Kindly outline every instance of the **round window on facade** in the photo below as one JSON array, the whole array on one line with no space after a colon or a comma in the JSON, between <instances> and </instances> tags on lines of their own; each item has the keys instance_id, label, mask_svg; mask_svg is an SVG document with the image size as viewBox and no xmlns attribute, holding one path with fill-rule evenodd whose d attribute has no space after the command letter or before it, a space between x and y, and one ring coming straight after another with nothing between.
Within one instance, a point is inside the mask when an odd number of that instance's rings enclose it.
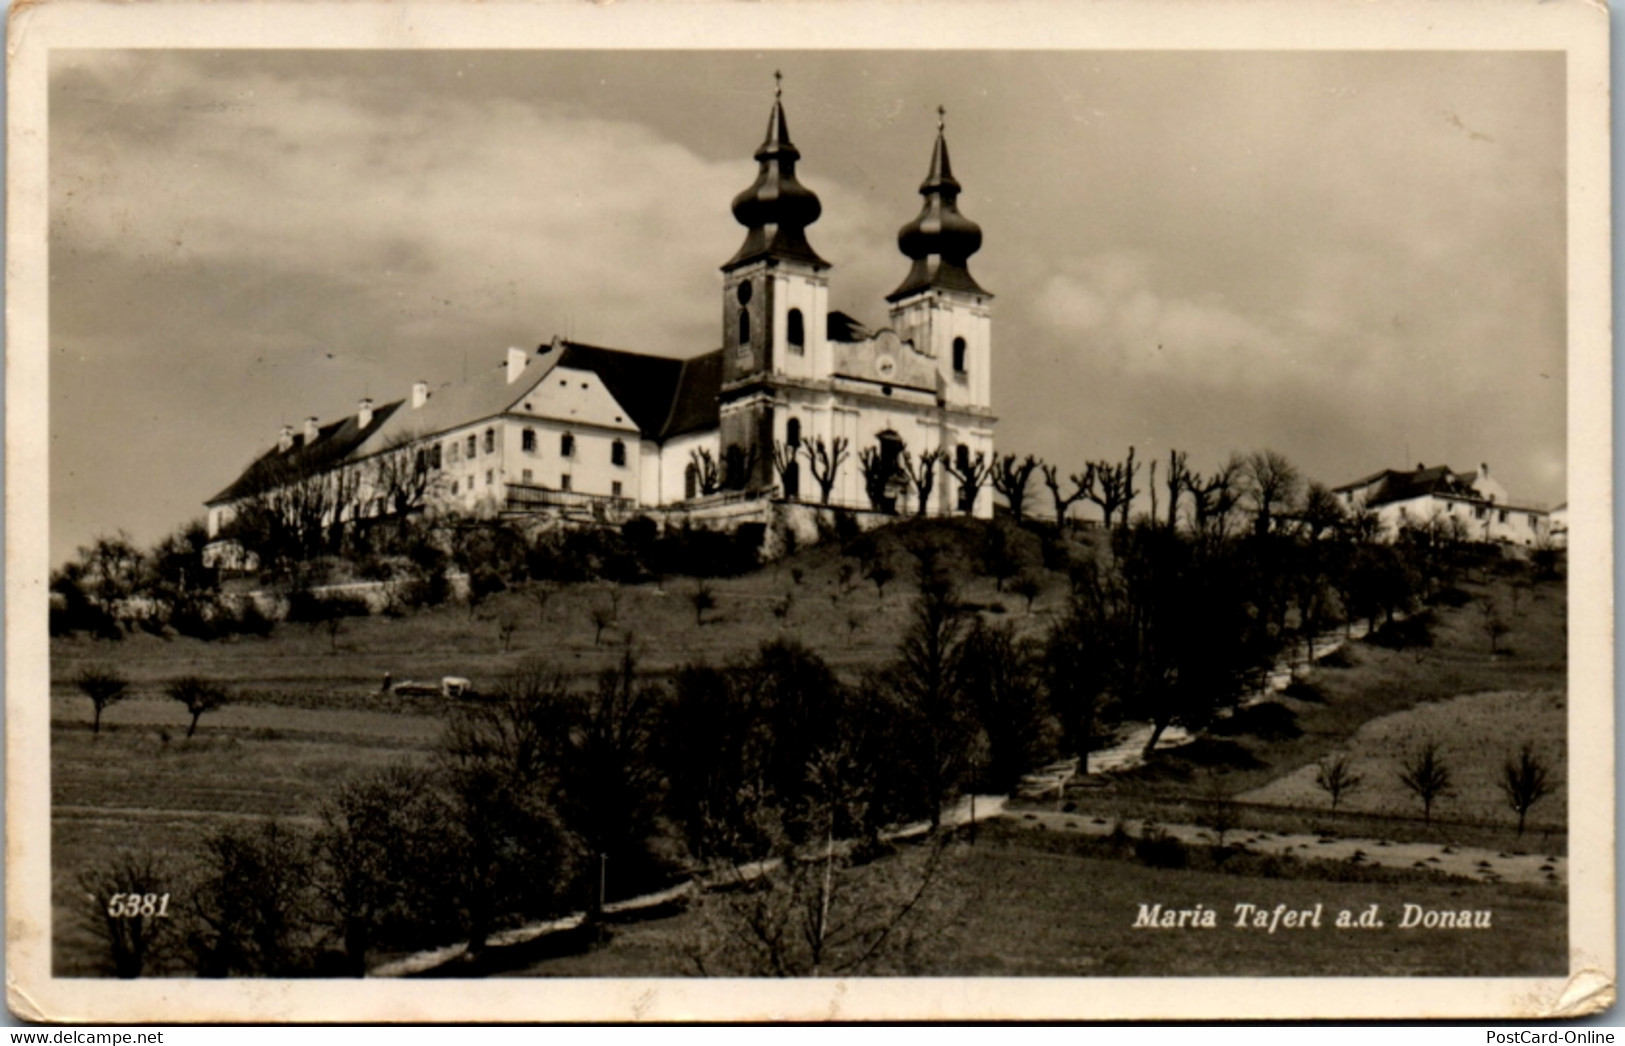
<instances>
[{"instance_id":1,"label":"round window on facade","mask_svg":"<svg viewBox=\"0 0 1625 1046\"><path fill-rule=\"evenodd\" d=\"M738 301L742 305L747 305L751 300L753 292L753 287L750 282L746 281L739 284L736 292Z\"/></svg>"}]
</instances>

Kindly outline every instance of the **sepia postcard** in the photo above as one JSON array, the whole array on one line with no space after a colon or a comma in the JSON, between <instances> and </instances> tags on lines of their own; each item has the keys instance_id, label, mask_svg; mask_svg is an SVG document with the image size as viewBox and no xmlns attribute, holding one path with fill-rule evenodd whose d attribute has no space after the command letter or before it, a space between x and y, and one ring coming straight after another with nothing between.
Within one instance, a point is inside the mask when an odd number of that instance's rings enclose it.
<instances>
[{"instance_id":1,"label":"sepia postcard","mask_svg":"<svg viewBox=\"0 0 1625 1046\"><path fill-rule=\"evenodd\" d=\"M6 926L8 1007L25 1022L150 1022L1577 1019L1615 1002L1613 564L1607 7L1600 2L603 3L41 3L9 15L6 427Z\"/></svg>"}]
</instances>

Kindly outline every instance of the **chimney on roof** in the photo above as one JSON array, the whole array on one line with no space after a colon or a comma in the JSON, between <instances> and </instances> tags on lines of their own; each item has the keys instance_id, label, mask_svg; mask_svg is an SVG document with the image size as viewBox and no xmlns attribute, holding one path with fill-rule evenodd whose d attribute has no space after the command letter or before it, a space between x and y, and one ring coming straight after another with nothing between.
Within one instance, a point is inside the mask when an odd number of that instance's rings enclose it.
<instances>
[{"instance_id":1,"label":"chimney on roof","mask_svg":"<svg viewBox=\"0 0 1625 1046\"><path fill-rule=\"evenodd\" d=\"M293 436L294 430L292 426L286 424L282 426L277 446L279 451L285 453L291 449L293 445Z\"/></svg>"},{"instance_id":2,"label":"chimney on roof","mask_svg":"<svg viewBox=\"0 0 1625 1046\"><path fill-rule=\"evenodd\" d=\"M358 426L363 429L367 428L371 423L373 419L373 401L369 398L364 398L359 401L357 414Z\"/></svg>"},{"instance_id":3,"label":"chimney on roof","mask_svg":"<svg viewBox=\"0 0 1625 1046\"><path fill-rule=\"evenodd\" d=\"M418 409L425 405L429 397L429 384L425 381L415 381L412 387L412 409Z\"/></svg>"},{"instance_id":4,"label":"chimney on roof","mask_svg":"<svg viewBox=\"0 0 1625 1046\"><path fill-rule=\"evenodd\" d=\"M516 347L510 347L507 351L507 382L511 383L517 380L524 370L528 360L528 354L526 350Z\"/></svg>"},{"instance_id":5,"label":"chimney on roof","mask_svg":"<svg viewBox=\"0 0 1625 1046\"><path fill-rule=\"evenodd\" d=\"M319 427L318 418L314 416L310 416L304 419L303 433L304 437L304 442L307 446L315 442L319 433Z\"/></svg>"},{"instance_id":6,"label":"chimney on roof","mask_svg":"<svg viewBox=\"0 0 1625 1046\"><path fill-rule=\"evenodd\" d=\"M1488 478L1490 470L1487 463L1480 463L1478 474L1479 478Z\"/></svg>"}]
</instances>

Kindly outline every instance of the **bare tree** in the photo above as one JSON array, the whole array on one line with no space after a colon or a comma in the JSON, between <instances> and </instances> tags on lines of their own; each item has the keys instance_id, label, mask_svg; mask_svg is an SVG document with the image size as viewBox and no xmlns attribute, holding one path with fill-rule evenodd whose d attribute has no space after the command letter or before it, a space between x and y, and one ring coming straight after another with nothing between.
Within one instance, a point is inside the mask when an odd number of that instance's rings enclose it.
<instances>
[{"instance_id":1,"label":"bare tree","mask_svg":"<svg viewBox=\"0 0 1625 1046\"><path fill-rule=\"evenodd\" d=\"M1020 523L1023 517L1025 503L1032 475L1039 467L1039 461L1031 454L1019 460L1014 453L1000 457L990 475L994 488L1005 497L1015 522Z\"/></svg>"},{"instance_id":2,"label":"bare tree","mask_svg":"<svg viewBox=\"0 0 1625 1046\"><path fill-rule=\"evenodd\" d=\"M1178 507L1181 493L1185 488L1188 472L1186 452L1170 449L1168 472L1165 477L1168 499L1167 525L1169 529L1176 528L1178 520Z\"/></svg>"},{"instance_id":3,"label":"bare tree","mask_svg":"<svg viewBox=\"0 0 1625 1046\"><path fill-rule=\"evenodd\" d=\"M1137 467L1133 461L1133 448L1130 448L1129 458L1123 463L1100 461L1092 463L1084 479L1090 480L1083 495L1101 508L1104 525L1109 529L1114 526L1114 519L1121 515L1121 525L1126 528L1133 499L1133 475Z\"/></svg>"},{"instance_id":4,"label":"bare tree","mask_svg":"<svg viewBox=\"0 0 1625 1046\"><path fill-rule=\"evenodd\" d=\"M1359 788L1364 780L1363 776L1354 771L1351 759L1345 754L1340 754L1324 756L1316 767L1315 785L1329 794L1332 810L1336 810L1341 799Z\"/></svg>"},{"instance_id":5,"label":"bare tree","mask_svg":"<svg viewBox=\"0 0 1625 1046\"><path fill-rule=\"evenodd\" d=\"M1043 577L1037 571L1029 569L1020 572L1008 588L1012 593L1025 599L1027 606L1027 612L1031 614L1034 603L1043 590Z\"/></svg>"},{"instance_id":6,"label":"bare tree","mask_svg":"<svg viewBox=\"0 0 1625 1046\"><path fill-rule=\"evenodd\" d=\"M165 689L169 697L182 703L191 717L186 737L191 738L194 734L200 717L206 712L215 710L230 701L230 692L219 684L195 675L187 675L171 681Z\"/></svg>"},{"instance_id":7,"label":"bare tree","mask_svg":"<svg viewBox=\"0 0 1625 1046\"><path fill-rule=\"evenodd\" d=\"M691 450L689 455L690 465L695 471L700 496L711 496L721 489L724 479L721 468L709 448L700 447Z\"/></svg>"},{"instance_id":8,"label":"bare tree","mask_svg":"<svg viewBox=\"0 0 1625 1046\"><path fill-rule=\"evenodd\" d=\"M799 477L798 466L799 446L786 444L780 441L774 441L771 451L771 464L778 477L782 494L786 497L799 496Z\"/></svg>"},{"instance_id":9,"label":"bare tree","mask_svg":"<svg viewBox=\"0 0 1625 1046\"><path fill-rule=\"evenodd\" d=\"M1524 834L1527 814L1531 807L1554 790L1550 769L1536 752L1532 744L1525 742L1516 757L1509 757L1504 765L1500 785L1509 805L1518 814L1518 835Z\"/></svg>"},{"instance_id":10,"label":"bare tree","mask_svg":"<svg viewBox=\"0 0 1625 1046\"><path fill-rule=\"evenodd\" d=\"M1303 485L1303 477L1297 468L1284 456L1272 450L1261 450L1245 456L1242 463L1242 488L1251 504L1254 515L1254 531L1261 536L1270 532L1277 517L1290 513L1297 504Z\"/></svg>"},{"instance_id":11,"label":"bare tree","mask_svg":"<svg viewBox=\"0 0 1625 1046\"><path fill-rule=\"evenodd\" d=\"M859 450L859 462L865 485L865 491L871 506L875 511L895 512L895 498L888 492L898 471L896 464L888 462L880 447L864 447Z\"/></svg>"},{"instance_id":12,"label":"bare tree","mask_svg":"<svg viewBox=\"0 0 1625 1046\"><path fill-rule=\"evenodd\" d=\"M385 511L395 518L398 525L403 525L408 516L422 509L439 487L442 477L439 466L437 449L423 444L421 432L405 431L393 435L386 441L384 449L372 458L370 484L376 496L384 501Z\"/></svg>"},{"instance_id":13,"label":"bare tree","mask_svg":"<svg viewBox=\"0 0 1625 1046\"><path fill-rule=\"evenodd\" d=\"M533 580L522 589L524 593L537 607L539 624L545 624L546 616L546 608L552 594L552 587L548 582L541 580Z\"/></svg>"},{"instance_id":14,"label":"bare tree","mask_svg":"<svg viewBox=\"0 0 1625 1046\"><path fill-rule=\"evenodd\" d=\"M729 868L717 884L728 887L701 895L699 928L689 947L690 957L701 974L770 977L845 976L914 973L928 943L951 926L970 898L952 878L951 838L943 836L875 861L860 861L850 846L828 839L789 854L778 865Z\"/></svg>"},{"instance_id":15,"label":"bare tree","mask_svg":"<svg viewBox=\"0 0 1625 1046\"><path fill-rule=\"evenodd\" d=\"M600 645L603 630L613 624L617 618L611 607L595 606L590 611L590 619L595 629L594 645Z\"/></svg>"},{"instance_id":16,"label":"bare tree","mask_svg":"<svg viewBox=\"0 0 1625 1046\"><path fill-rule=\"evenodd\" d=\"M925 516L929 510L929 501L935 485L937 468L946 458L946 453L940 447L927 450L920 454L917 463L906 449L901 453L902 467L916 496L916 516L921 517Z\"/></svg>"},{"instance_id":17,"label":"bare tree","mask_svg":"<svg viewBox=\"0 0 1625 1046\"><path fill-rule=\"evenodd\" d=\"M980 490L990 477L993 468L982 451L978 451L972 456L967 456L962 463L947 462L944 466L946 471L960 482L959 500L959 510L966 515L974 515L976 503Z\"/></svg>"},{"instance_id":18,"label":"bare tree","mask_svg":"<svg viewBox=\"0 0 1625 1046\"><path fill-rule=\"evenodd\" d=\"M510 613L499 614L497 621L498 631L503 653L508 652L511 648L512 638L518 627L518 620L516 616Z\"/></svg>"},{"instance_id":19,"label":"bare tree","mask_svg":"<svg viewBox=\"0 0 1625 1046\"><path fill-rule=\"evenodd\" d=\"M1487 596L1478 604L1482 619L1482 627L1489 641L1492 656L1500 653L1500 642L1511 630L1511 626L1501 614L1499 606L1493 598Z\"/></svg>"},{"instance_id":20,"label":"bare tree","mask_svg":"<svg viewBox=\"0 0 1625 1046\"><path fill-rule=\"evenodd\" d=\"M1423 803L1425 823L1430 823L1432 806L1438 798L1447 795L1452 781L1452 773L1441 752L1441 747L1437 741L1429 739L1403 757L1399 778L1400 782Z\"/></svg>"},{"instance_id":21,"label":"bare tree","mask_svg":"<svg viewBox=\"0 0 1625 1046\"><path fill-rule=\"evenodd\" d=\"M705 611L714 609L716 605L716 598L711 585L705 579L698 579L689 595L689 600L695 611L696 626L703 625L703 616Z\"/></svg>"},{"instance_id":22,"label":"bare tree","mask_svg":"<svg viewBox=\"0 0 1625 1046\"><path fill-rule=\"evenodd\" d=\"M1092 485L1092 465L1082 476L1075 474L1069 477L1074 490L1068 495L1062 495L1057 466L1041 463L1040 467L1045 483L1052 496L1057 526L1063 525L1072 504L1085 498L1087 488Z\"/></svg>"},{"instance_id":23,"label":"bare tree","mask_svg":"<svg viewBox=\"0 0 1625 1046\"><path fill-rule=\"evenodd\" d=\"M811 473L820 490L821 504L829 505L841 464L849 457L849 441L843 437L836 437L827 444L822 437L816 437L803 443L802 450L808 461Z\"/></svg>"},{"instance_id":24,"label":"bare tree","mask_svg":"<svg viewBox=\"0 0 1625 1046\"><path fill-rule=\"evenodd\" d=\"M179 923L180 881L171 864L149 850L121 850L109 861L86 869L77 880L85 902L79 910L88 929L106 945L108 960L115 977L138 978L163 954Z\"/></svg>"},{"instance_id":25,"label":"bare tree","mask_svg":"<svg viewBox=\"0 0 1625 1046\"><path fill-rule=\"evenodd\" d=\"M100 720L105 709L128 696L129 681L115 670L105 666L87 665L78 672L74 680L74 685L92 701L94 706L93 733L99 734Z\"/></svg>"},{"instance_id":26,"label":"bare tree","mask_svg":"<svg viewBox=\"0 0 1625 1046\"><path fill-rule=\"evenodd\" d=\"M1231 515L1239 503L1241 478L1244 465L1239 457L1233 455L1210 476L1205 478L1199 473L1187 471L1183 480L1185 490L1191 495L1193 527L1197 534L1205 539L1222 541L1226 536Z\"/></svg>"}]
</instances>

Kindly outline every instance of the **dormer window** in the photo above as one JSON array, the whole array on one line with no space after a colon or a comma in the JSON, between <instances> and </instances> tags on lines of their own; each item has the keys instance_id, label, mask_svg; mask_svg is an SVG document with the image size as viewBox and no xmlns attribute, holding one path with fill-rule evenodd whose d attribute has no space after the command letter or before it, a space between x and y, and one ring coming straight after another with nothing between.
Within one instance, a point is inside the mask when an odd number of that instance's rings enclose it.
<instances>
[{"instance_id":1,"label":"dormer window","mask_svg":"<svg viewBox=\"0 0 1625 1046\"><path fill-rule=\"evenodd\" d=\"M965 374L967 369L967 345L964 337L956 337L952 343L952 359L954 371L958 374Z\"/></svg>"}]
</instances>

